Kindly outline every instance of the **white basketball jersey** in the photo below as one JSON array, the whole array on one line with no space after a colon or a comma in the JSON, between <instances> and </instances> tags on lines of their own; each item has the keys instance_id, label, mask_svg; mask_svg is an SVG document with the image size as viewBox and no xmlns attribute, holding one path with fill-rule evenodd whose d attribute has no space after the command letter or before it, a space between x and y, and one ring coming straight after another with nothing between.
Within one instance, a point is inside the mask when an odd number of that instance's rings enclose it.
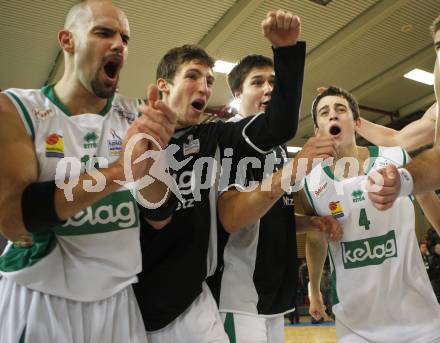
<instances>
[{"instance_id":1,"label":"white basketball jersey","mask_svg":"<svg viewBox=\"0 0 440 343\"><path fill-rule=\"evenodd\" d=\"M440 341L440 307L437 302L423 264L415 233L415 222L413 205L409 197L398 198L392 208L382 212L377 210L370 201L364 187L367 177L366 175L338 181L328 167L319 164L306 178L305 189L308 200L319 216L332 215L339 220L343 227L343 236L340 242L329 244L329 255L332 271L333 312L340 323L355 335L369 342L408 342L406 343ZM407 162L407 154L400 148L369 147L371 160L365 173L372 169L378 169L390 164L401 166Z\"/></svg>"},{"instance_id":2,"label":"white basketball jersey","mask_svg":"<svg viewBox=\"0 0 440 343\"><path fill-rule=\"evenodd\" d=\"M1 275L31 289L53 295L79 301L95 301L109 297L137 280L136 276L141 270L141 260L139 240L139 223L137 206L130 191L122 188L72 217L63 225L52 231L33 234L35 244L29 248L19 248L11 243L0 259L0 271ZM64 158L74 158L78 167L76 173L82 173L94 166L103 167L100 157L110 165L118 159L122 145L122 140L129 126L137 118L136 101L115 94L101 114L85 114L70 116L69 112L57 99L53 91L53 86L37 90L8 89L4 92L14 104L34 142L39 168L38 181L54 180L57 167ZM61 174L57 177L63 179L65 175Z\"/></svg>"}]
</instances>

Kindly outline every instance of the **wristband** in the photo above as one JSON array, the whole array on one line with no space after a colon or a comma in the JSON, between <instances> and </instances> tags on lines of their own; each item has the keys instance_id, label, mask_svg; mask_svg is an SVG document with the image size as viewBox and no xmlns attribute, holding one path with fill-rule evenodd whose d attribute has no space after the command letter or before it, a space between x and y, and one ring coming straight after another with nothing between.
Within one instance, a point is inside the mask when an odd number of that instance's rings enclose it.
<instances>
[{"instance_id":1,"label":"wristband","mask_svg":"<svg viewBox=\"0 0 440 343\"><path fill-rule=\"evenodd\" d=\"M401 197L409 196L413 191L413 180L412 176L408 170L404 168L399 168L398 171L400 176L401 186L400 191L398 196Z\"/></svg>"},{"instance_id":2,"label":"wristband","mask_svg":"<svg viewBox=\"0 0 440 343\"><path fill-rule=\"evenodd\" d=\"M141 215L145 218L154 221L159 221L164 220L170 217L175 211L178 205L178 201L174 193L170 192L171 193L169 199L163 204L159 207L155 209L150 209L145 207L138 203L138 207Z\"/></svg>"},{"instance_id":3,"label":"wristband","mask_svg":"<svg viewBox=\"0 0 440 343\"><path fill-rule=\"evenodd\" d=\"M54 194L56 189L56 185L54 180L50 181L31 183L23 190L21 201L23 221L26 230L32 233L48 231L54 227L65 223L65 221L60 220L55 210L55 203Z\"/></svg>"}]
</instances>

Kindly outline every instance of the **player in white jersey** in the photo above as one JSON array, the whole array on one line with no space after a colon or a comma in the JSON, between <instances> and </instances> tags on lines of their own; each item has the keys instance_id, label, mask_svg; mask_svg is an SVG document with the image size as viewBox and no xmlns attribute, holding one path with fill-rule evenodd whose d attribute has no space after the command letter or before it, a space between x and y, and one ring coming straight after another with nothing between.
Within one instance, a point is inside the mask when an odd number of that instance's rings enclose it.
<instances>
[{"instance_id":1,"label":"player in white jersey","mask_svg":"<svg viewBox=\"0 0 440 343\"><path fill-rule=\"evenodd\" d=\"M363 342L400 342L415 343L440 342L440 307L437 303L420 255L415 234L414 212L412 202L408 197L399 199L386 213L379 212L369 200L365 188L370 171L389 165L402 166L409 160L406 152L399 147L390 148L376 147L357 147L355 141L355 128L359 123L359 107L352 95L340 88L330 87L316 98L312 107L316 136L334 136L338 145L338 157L334 163L320 163L305 179L306 209L319 215L332 215L343 224L343 235L340 243L328 243L328 248L332 271L333 311L336 317L336 328L339 341L352 343ZM327 250L327 241L320 234L308 234L306 247L310 281L311 314L317 319L323 314L324 308L319 292L320 277Z\"/></svg>"},{"instance_id":2,"label":"player in white jersey","mask_svg":"<svg viewBox=\"0 0 440 343\"><path fill-rule=\"evenodd\" d=\"M146 342L145 330L131 286L141 268L138 209L130 191L117 182L126 180L124 173L124 158L131 162L146 151L153 148L151 141L143 140L132 149L131 161L126 147L130 138L139 133L147 133L165 146L174 130L175 114L161 102L156 102L156 89L151 89L149 96L149 106L138 106L137 102L115 93L120 71L126 57L129 29L127 18L123 12L108 1L80 2L72 8L66 18L65 28L57 34L64 53L65 70L60 82L37 90L9 89L0 94L0 108L2 123L0 128L1 156L0 178L3 182L0 203L0 234L11 241L0 259L0 342ZM158 181L139 191L150 203L161 199L168 188ZM136 164L129 162L135 180L149 171L151 161L145 160Z\"/></svg>"}]
</instances>

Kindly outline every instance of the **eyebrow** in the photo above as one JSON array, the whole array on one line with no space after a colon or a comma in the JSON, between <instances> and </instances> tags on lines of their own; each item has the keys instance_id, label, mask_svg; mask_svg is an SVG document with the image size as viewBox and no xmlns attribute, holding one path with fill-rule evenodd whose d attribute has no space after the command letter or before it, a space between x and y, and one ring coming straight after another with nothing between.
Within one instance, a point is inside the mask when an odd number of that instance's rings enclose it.
<instances>
[{"instance_id":1,"label":"eyebrow","mask_svg":"<svg viewBox=\"0 0 440 343\"><path fill-rule=\"evenodd\" d=\"M326 105L324 106L318 110L318 113L321 113L324 109L328 110L329 109L329 105Z\"/></svg>"},{"instance_id":2,"label":"eyebrow","mask_svg":"<svg viewBox=\"0 0 440 343\"><path fill-rule=\"evenodd\" d=\"M107 33L116 34L117 32L118 31L114 29L106 26L100 25L98 25L93 28L93 31L103 31ZM122 38L126 40L127 42L130 38L129 35L126 33L120 33Z\"/></svg>"},{"instance_id":3,"label":"eyebrow","mask_svg":"<svg viewBox=\"0 0 440 343\"><path fill-rule=\"evenodd\" d=\"M262 75L255 75L251 77L251 80L261 79L265 77ZM272 74L269 76L269 80L270 78L271 80L275 78L275 76L276 75Z\"/></svg>"},{"instance_id":4,"label":"eyebrow","mask_svg":"<svg viewBox=\"0 0 440 343\"><path fill-rule=\"evenodd\" d=\"M200 75L202 75L202 73L199 69L193 68L191 69L189 69L185 71L185 74L189 72L194 72ZM208 79L214 81L215 81L215 77L213 75L209 75L208 73L207 78Z\"/></svg>"}]
</instances>

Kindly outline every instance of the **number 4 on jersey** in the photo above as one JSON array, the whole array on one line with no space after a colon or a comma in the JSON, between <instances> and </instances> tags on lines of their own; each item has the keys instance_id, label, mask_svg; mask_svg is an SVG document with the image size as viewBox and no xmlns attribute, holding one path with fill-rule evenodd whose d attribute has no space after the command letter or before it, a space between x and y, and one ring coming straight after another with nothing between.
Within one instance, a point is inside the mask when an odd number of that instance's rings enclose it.
<instances>
[{"instance_id":1,"label":"number 4 on jersey","mask_svg":"<svg viewBox=\"0 0 440 343\"><path fill-rule=\"evenodd\" d=\"M359 226L364 226L366 231L370 229L370 221L368 219L365 208L361 208L360 212L359 221Z\"/></svg>"}]
</instances>

